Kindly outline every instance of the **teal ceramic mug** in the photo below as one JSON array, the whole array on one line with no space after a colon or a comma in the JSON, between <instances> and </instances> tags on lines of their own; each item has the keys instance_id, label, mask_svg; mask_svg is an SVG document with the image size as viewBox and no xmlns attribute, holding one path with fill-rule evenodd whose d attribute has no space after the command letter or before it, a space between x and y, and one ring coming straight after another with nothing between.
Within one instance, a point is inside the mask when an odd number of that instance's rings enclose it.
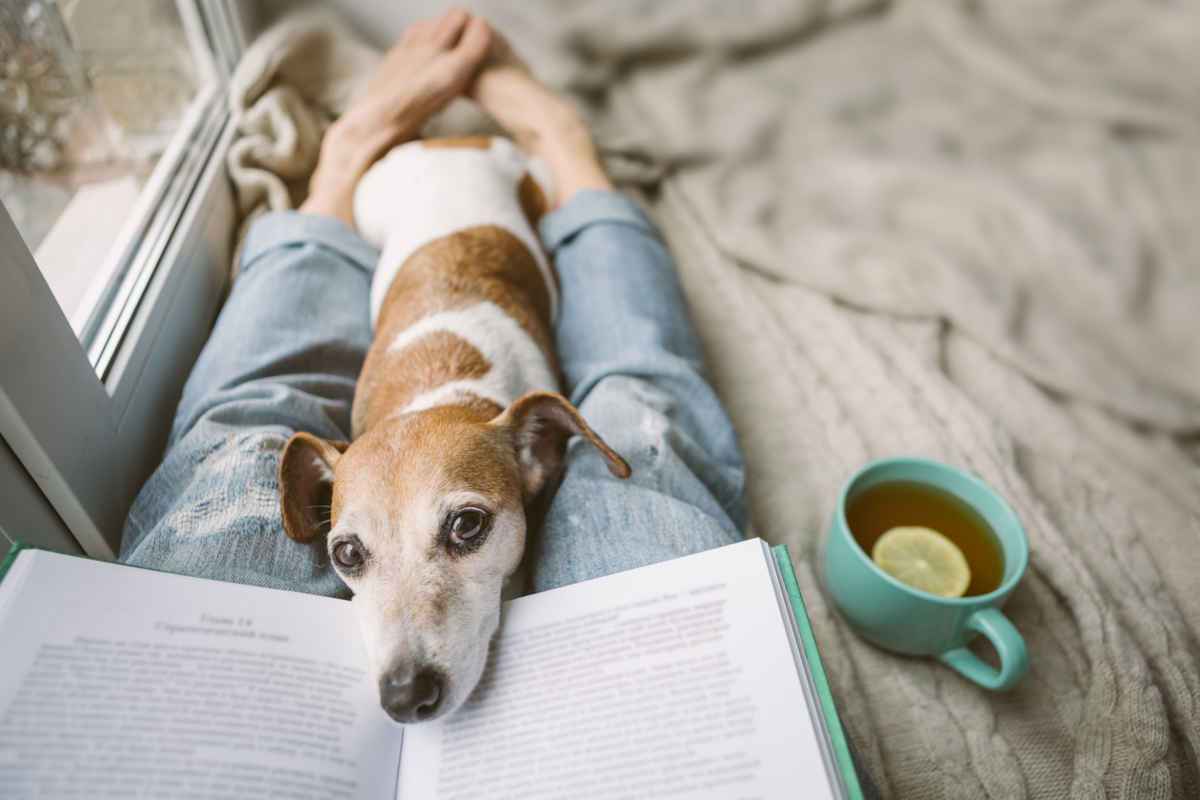
<instances>
[{"instance_id":1,"label":"teal ceramic mug","mask_svg":"<svg viewBox=\"0 0 1200 800\"><path fill-rule=\"evenodd\" d=\"M917 458L894 458L870 463L851 478L840 493L824 552L824 582L842 615L860 635L882 648L903 654L933 656L984 688L1002 690L1012 687L1027 671L1028 658L1024 640L1000 609L1028 568L1028 539L1019 521L1007 503L979 479L947 465ZM1004 558L1003 578L998 589L983 595L948 599L908 586L879 569L853 537L846 521L846 505L857 493L877 484L894 481L915 482L948 492L981 514L997 538ZM979 633L988 638L998 654L1000 666L997 670L968 650L967 645Z\"/></svg>"}]
</instances>

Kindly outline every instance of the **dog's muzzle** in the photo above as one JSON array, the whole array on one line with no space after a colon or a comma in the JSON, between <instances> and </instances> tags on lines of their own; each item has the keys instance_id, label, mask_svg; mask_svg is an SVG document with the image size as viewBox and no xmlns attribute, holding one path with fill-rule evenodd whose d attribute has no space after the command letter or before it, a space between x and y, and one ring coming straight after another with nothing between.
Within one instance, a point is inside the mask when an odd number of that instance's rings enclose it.
<instances>
[{"instance_id":1,"label":"dog's muzzle","mask_svg":"<svg viewBox=\"0 0 1200 800\"><path fill-rule=\"evenodd\" d=\"M384 673L379 682L380 700L382 708L396 721L402 723L412 723L431 719L437 712L444 695L444 679L438 670L425 666L410 666L395 667Z\"/></svg>"}]
</instances>

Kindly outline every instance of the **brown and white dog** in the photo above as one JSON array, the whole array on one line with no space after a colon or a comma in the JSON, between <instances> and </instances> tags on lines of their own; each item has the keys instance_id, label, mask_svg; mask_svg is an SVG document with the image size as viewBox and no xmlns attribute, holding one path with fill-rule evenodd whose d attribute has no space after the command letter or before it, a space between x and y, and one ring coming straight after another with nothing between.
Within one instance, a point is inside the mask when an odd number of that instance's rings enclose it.
<instances>
[{"instance_id":1,"label":"brown and white dog","mask_svg":"<svg viewBox=\"0 0 1200 800\"><path fill-rule=\"evenodd\" d=\"M544 186L532 174L538 170L511 142L501 138L469 137L408 143L395 148L363 177L356 191L354 209L359 231L382 252L370 295L374 338L359 380L353 410L353 443L324 441L308 433L296 433L286 445L278 471L286 535L303 542L325 532L330 560L351 590L385 709L398 722L423 721L452 712L468 697L482 675L503 598L516 593L531 508L545 501L561 474L568 439L579 434L601 452L614 476L628 477L629 465L591 430L575 408L559 395L551 326L557 306L557 282L534 228L546 207Z\"/></svg>"}]
</instances>

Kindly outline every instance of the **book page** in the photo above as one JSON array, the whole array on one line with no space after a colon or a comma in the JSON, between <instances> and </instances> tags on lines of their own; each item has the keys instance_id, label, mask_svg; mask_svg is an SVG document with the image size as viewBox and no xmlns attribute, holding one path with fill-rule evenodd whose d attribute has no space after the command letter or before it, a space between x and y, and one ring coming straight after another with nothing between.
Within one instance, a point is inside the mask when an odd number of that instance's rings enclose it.
<instances>
[{"instance_id":1,"label":"book page","mask_svg":"<svg viewBox=\"0 0 1200 800\"><path fill-rule=\"evenodd\" d=\"M0 797L79 797L382 798L394 791L402 731L379 707L349 603L334 599L178 576L38 551L25 551L0 589Z\"/></svg>"},{"instance_id":2,"label":"book page","mask_svg":"<svg viewBox=\"0 0 1200 800\"><path fill-rule=\"evenodd\" d=\"M761 541L753 540L680 559L514 600L508 606L489 666L477 693L452 717L406 730L398 793L401 800L481 800L485 798L584 798L631 797L715 798L831 797L828 779Z\"/></svg>"}]
</instances>

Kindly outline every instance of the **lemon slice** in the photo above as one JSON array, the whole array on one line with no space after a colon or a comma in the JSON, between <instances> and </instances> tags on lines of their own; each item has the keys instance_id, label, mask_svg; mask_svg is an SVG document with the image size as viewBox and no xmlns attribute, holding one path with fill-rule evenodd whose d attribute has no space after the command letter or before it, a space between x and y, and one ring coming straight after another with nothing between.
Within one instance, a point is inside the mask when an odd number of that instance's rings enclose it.
<instances>
[{"instance_id":1,"label":"lemon slice","mask_svg":"<svg viewBox=\"0 0 1200 800\"><path fill-rule=\"evenodd\" d=\"M905 526L890 529L877 540L872 550L872 559L883 571L910 586L943 597L960 597L966 592L971 580L970 570L964 554L955 544L941 533L925 527Z\"/></svg>"}]
</instances>

